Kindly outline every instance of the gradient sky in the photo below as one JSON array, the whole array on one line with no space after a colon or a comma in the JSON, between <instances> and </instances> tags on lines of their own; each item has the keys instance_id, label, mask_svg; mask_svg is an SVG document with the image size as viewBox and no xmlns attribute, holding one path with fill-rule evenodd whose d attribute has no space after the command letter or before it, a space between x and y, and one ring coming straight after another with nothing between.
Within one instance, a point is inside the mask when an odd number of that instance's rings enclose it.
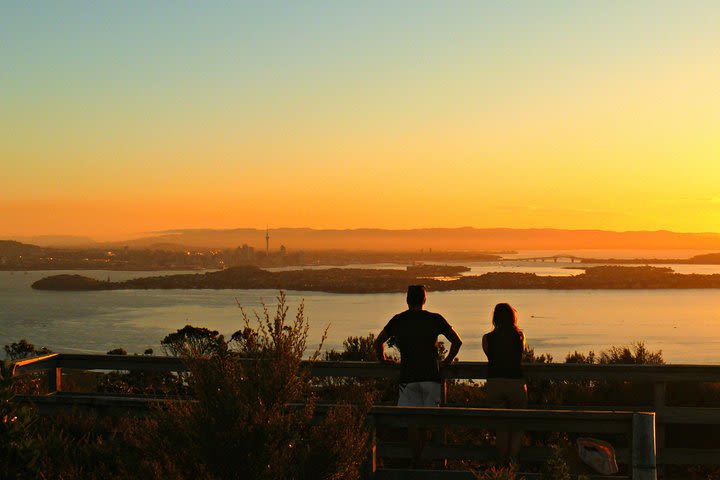
<instances>
[{"instance_id":1,"label":"gradient sky","mask_svg":"<svg viewBox=\"0 0 720 480\"><path fill-rule=\"evenodd\" d=\"M0 7L0 238L42 234L77 234L102 239L134 236L163 229L304 226L320 228L513 227L720 232L720 1L386 1L224 2L142 1L104 2L7 0Z\"/></svg>"}]
</instances>

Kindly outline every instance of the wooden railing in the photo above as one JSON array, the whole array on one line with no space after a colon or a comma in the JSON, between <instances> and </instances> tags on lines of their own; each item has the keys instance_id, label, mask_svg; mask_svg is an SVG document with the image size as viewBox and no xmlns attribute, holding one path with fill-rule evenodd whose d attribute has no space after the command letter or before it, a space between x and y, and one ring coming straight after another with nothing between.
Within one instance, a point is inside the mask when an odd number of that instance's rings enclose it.
<instances>
[{"instance_id":1,"label":"wooden railing","mask_svg":"<svg viewBox=\"0 0 720 480\"><path fill-rule=\"evenodd\" d=\"M653 404L640 407L623 405L597 407L582 406L583 411L596 410L650 411L656 413L658 458L658 465L688 464L720 465L720 449L664 448L664 431L666 426L672 424L691 424L720 425L720 408L696 407L679 407L666 405L667 384L693 382L720 383L720 366L688 365L613 365L579 364L524 364L523 369L528 380L583 381L587 380L644 383L653 385ZM84 405L94 408L140 413L148 398L78 394L63 391L63 369L81 370L181 372L187 369L179 358L168 357L64 354L54 354L16 362L13 369L15 375L37 370L49 371L49 397L33 397L38 405L50 409L70 405ZM310 369L313 376L324 377L385 378L397 377L399 366L369 362L331 362L319 361L306 364ZM443 369L443 376L447 379L486 379L488 365L484 362L461 362ZM625 461L630 461L629 455L625 452Z\"/></svg>"},{"instance_id":2,"label":"wooden railing","mask_svg":"<svg viewBox=\"0 0 720 480\"><path fill-rule=\"evenodd\" d=\"M367 462L368 478L376 478L389 480L397 478L420 478L423 472L413 472L412 476L408 476L406 472L387 469L376 471L375 430L382 427L404 427L413 426L430 429L435 428L461 427L465 429L498 429L537 432L561 432L619 434L626 436L631 452L629 470L632 479L649 480L656 480L655 415L650 412L627 412L623 411L609 412L587 411L539 410L518 410L444 407L428 408L376 406L370 411L371 426L371 440L370 457ZM432 458L467 458L467 447L459 449L455 446L435 447ZM462 450L461 457L454 457L457 450ZM464 478L473 478L468 473Z\"/></svg>"}]
</instances>

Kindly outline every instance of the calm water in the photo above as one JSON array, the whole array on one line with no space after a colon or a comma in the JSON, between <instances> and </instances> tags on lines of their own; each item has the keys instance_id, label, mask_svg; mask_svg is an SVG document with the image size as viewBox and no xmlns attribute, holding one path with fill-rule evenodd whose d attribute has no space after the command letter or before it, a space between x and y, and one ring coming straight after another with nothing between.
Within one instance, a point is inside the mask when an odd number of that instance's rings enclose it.
<instances>
[{"instance_id":1,"label":"calm water","mask_svg":"<svg viewBox=\"0 0 720 480\"><path fill-rule=\"evenodd\" d=\"M539 353L549 353L560 362L568 352L596 350L641 340L652 350L662 349L666 361L673 363L720 363L720 290L692 290L575 291L515 290L498 290L430 292L426 308L442 313L458 331L465 342L460 354L461 360L485 360L480 344L481 335L488 330L492 308L497 302L508 302L516 306L530 345ZM273 306L277 292L268 290L148 290L85 292L49 292L31 290L30 284L41 277L61 272L0 272L0 346L24 337L39 346L47 346L55 351L102 353L121 346L132 353L140 353L147 347L159 352L159 341L167 334L187 324L211 328L229 334L243 326L236 300L249 312L260 309L262 300ZM287 292L292 313L302 299L311 325L310 347L317 343L324 328L329 325L329 337L325 348L338 348L347 336L378 332L393 314L405 308L403 294L348 295L311 292ZM502 269L550 275L574 273L561 267L568 265L547 264L532 266L505 264ZM86 271L74 272L102 279L118 280L167 272L124 272ZM684 272L720 273L719 266L688 266L675 268ZM473 273L501 269L491 264L472 264Z\"/></svg>"}]
</instances>

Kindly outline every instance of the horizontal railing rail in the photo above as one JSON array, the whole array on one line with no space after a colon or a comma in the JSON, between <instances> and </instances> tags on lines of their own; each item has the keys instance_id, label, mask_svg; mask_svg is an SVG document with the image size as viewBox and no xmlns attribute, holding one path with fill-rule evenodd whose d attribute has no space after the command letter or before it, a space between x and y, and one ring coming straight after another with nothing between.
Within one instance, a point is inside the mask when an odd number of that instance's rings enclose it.
<instances>
[{"instance_id":1,"label":"horizontal railing rail","mask_svg":"<svg viewBox=\"0 0 720 480\"><path fill-rule=\"evenodd\" d=\"M529 363L522 366L527 379L546 379L576 381L581 380L615 380L653 383L658 382L720 382L720 366L712 365L641 365L611 364ZM67 354L61 353L17 361L14 365L14 374L20 374L27 371L53 367L62 368L92 370L187 371L186 367L180 358L165 356L142 356L79 354ZM369 378L391 378L399 375L399 365L374 362L342 361L308 361L303 364L310 367L312 374L318 376L327 376ZM443 377L447 379L487 379L487 362L459 362L442 369Z\"/></svg>"}]
</instances>

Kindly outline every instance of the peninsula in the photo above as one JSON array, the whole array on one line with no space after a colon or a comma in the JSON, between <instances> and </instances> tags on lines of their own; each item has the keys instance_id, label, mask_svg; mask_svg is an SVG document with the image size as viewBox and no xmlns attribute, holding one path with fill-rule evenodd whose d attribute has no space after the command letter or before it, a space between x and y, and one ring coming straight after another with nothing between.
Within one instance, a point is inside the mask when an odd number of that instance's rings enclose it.
<instances>
[{"instance_id":1,"label":"peninsula","mask_svg":"<svg viewBox=\"0 0 720 480\"><path fill-rule=\"evenodd\" d=\"M585 272L574 276L540 276L530 273L498 272L479 275L429 276L420 270L340 268L270 271L251 266L241 266L205 273L142 277L119 282L102 281L78 275L56 275L43 278L32 285L33 289L64 291L138 289L275 289L303 291L317 291L333 293L387 293L404 291L409 284L422 283L434 291L495 289L677 289L700 288L720 288L720 275L676 274L670 267L651 267L601 266L584 268Z\"/></svg>"}]
</instances>

